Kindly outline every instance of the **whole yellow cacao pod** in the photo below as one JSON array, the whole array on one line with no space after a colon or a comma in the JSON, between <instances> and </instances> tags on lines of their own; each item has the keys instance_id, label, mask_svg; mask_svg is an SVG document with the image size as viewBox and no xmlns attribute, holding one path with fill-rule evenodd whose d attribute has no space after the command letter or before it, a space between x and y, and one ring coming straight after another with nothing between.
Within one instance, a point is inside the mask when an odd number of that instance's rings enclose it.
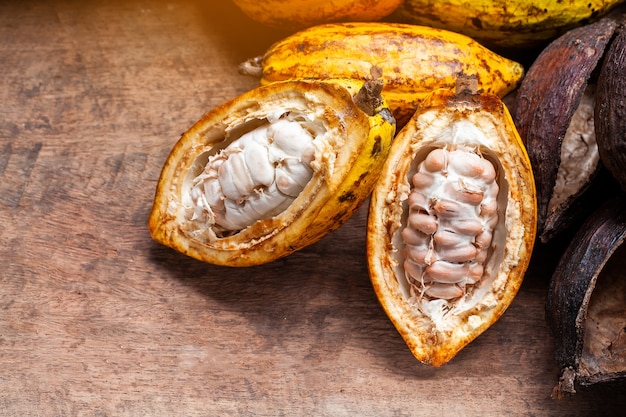
<instances>
[{"instance_id":1,"label":"whole yellow cacao pod","mask_svg":"<svg viewBox=\"0 0 626 417\"><path fill-rule=\"evenodd\" d=\"M524 70L522 65L497 54L468 37L448 31L421 26L372 22L319 25L296 33L274 44L262 55L240 65L240 73L259 75L261 84L290 79L303 79L348 78L364 80L370 77L374 67L384 81L383 96L393 113L400 128L410 117L420 101L434 90L440 88L454 88L456 79L460 74L477 78L479 91L503 96L515 89L522 80Z\"/></svg>"},{"instance_id":2,"label":"whole yellow cacao pod","mask_svg":"<svg viewBox=\"0 0 626 417\"><path fill-rule=\"evenodd\" d=\"M316 81L282 81L251 90L209 111L181 136L163 166L148 224L152 237L158 242L201 261L226 266L250 266L273 261L313 243L342 225L368 197L388 152L395 130L395 121L380 95L381 81L369 80L363 83L352 80Z\"/></svg>"},{"instance_id":3,"label":"whole yellow cacao pod","mask_svg":"<svg viewBox=\"0 0 626 417\"><path fill-rule=\"evenodd\" d=\"M605 15L624 0L568 0L564 1L542 0L483 0L470 2L463 0L405 0L401 6L395 11L390 19L398 22L430 26L449 30L467 35L490 47L512 48L525 48L542 46L572 28L581 25Z\"/></svg>"},{"instance_id":4,"label":"whole yellow cacao pod","mask_svg":"<svg viewBox=\"0 0 626 417\"><path fill-rule=\"evenodd\" d=\"M531 164L506 107L496 95L437 90L429 97L395 138L388 158L371 195L367 234L368 265L373 286L383 308L416 358L426 364L439 366L451 360L460 350L492 325L509 306L520 287L532 253L536 230L536 201Z\"/></svg>"},{"instance_id":5,"label":"whole yellow cacao pod","mask_svg":"<svg viewBox=\"0 0 626 417\"><path fill-rule=\"evenodd\" d=\"M256 21L273 27L294 28L302 28L323 23L346 21L376 21L391 14L402 2L402 0L335 0L331 1L325 0L232 0L247 16Z\"/></svg>"}]
</instances>

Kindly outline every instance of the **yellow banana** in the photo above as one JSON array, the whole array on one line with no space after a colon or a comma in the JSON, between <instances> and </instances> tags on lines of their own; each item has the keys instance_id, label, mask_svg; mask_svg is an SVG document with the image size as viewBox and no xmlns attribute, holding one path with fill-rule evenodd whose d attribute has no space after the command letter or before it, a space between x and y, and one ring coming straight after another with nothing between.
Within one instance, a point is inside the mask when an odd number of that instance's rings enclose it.
<instances>
[{"instance_id":1,"label":"yellow banana","mask_svg":"<svg viewBox=\"0 0 626 417\"><path fill-rule=\"evenodd\" d=\"M273 27L296 28L302 28L317 24L341 21L375 21L389 15L401 4L403 0L335 0L331 1L323 0L232 0L247 16L256 21Z\"/></svg>"},{"instance_id":2,"label":"yellow banana","mask_svg":"<svg viewBox=\"0 0 626 417\"><path fill-rule=\"evenodd\" d=\"M468 37L448 31L421 26L375 22L358 23L328 24L315 26L296 33L272 45L262 56L251 59L240 66L240 73L261 76L261 84L290 79L304 79L349 78L363 80L371 77L373 71L381 73L384 83L383 96L395 116L398 126L402 126L414 112L420 100L437 88L454 88L458 75L474 76L477 80L479 91L495 94L502 97L516 88L523 77L523 65L497 54Z\"/></svg>"},{"instance_id":3,"label":"yellow banana","mask_svg":"<svg viewBox=\"0 0 626 417\"><path fill-rule=\"evenodd\" d=\"M516 48L539 47L570 29L605 15L624 0L482 0L471 2L464 0L405 0L390 18L394 21L413 24L430 26L450 30L467 35L490 47Z\"/></svg>"}]
</instances>

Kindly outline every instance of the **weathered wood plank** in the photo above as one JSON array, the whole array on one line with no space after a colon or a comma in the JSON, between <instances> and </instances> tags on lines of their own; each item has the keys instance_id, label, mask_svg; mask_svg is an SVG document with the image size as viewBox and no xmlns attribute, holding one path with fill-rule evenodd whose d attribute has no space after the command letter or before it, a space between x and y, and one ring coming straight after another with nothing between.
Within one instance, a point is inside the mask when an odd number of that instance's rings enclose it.
<instances>
[{"instance_id":1,"label":"weathered wood plank","mask_svg":"<svg viewBox=\"0 0 626 417\"><path fill-rule=\"evenodd\" d=\"M236 74L237 63L258 53L285 34L252 23L229 2L101 1L32 1L0 3L0 104L0 385L0 414L8 416L276 415L458 415L462 416L613 415L626 406L622 385L581 390L578 396L557 403L549 398L558 374L543 311L549 256L531 271L519 295L503 318L446 366L434 369L416 362L381 309L370 286L364 259L366 207L334 234L288 258L256 268L232 269L198 263L151 241L145 225L160 168L177 137L206 110L256 85L256 81Z\"/></svg>"}]
</instances>

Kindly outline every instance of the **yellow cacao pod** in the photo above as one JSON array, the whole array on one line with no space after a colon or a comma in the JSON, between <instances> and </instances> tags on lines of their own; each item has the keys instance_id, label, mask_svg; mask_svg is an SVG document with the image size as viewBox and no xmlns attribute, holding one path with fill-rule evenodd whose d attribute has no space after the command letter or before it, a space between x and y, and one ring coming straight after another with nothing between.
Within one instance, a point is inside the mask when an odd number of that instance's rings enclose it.
<instances>
[{"instance_id":1,"label":"yellow cacao pod","mask_svg":"<svg viewBox=\"0 0 626 417\"><path fill-rule=\"evenodd\" d=\"M507 109L498 97L491 94L454 93L450 90L438 90L430 96L396 137L371 198L367 230L368 265L373 286L381 305L416 358L425 364L439 366L451 360L459 351L493 324L509 306L521 285L533 248L536 230L536 206L534 184L530 162Z\"/></svg>"},{"instance_id":2,"label":"yellow cacao pod","mask_svg":"<svg viewBox=\"0 0 626 417\"><path fill-rule=\"evenodd\" d=\"M290 79L302 79L349 78L364 80L370 77L373 70L381 73L384 81L383 96L393 113L400 128L410 117L420 101L436 88L454 88L457 77L462 74L475 77L478 81L478 91L492 93L502 97L516 88L523 78L523 65L503 57L484 47L470 38L448 31L420 26L376 22L320 25L300 31L274 44L260 57L256 57L240 65L240 73L259 75L261 84Z\"/></svg>"},{"instance_id":3,"label":"yellow cacao pod","mask_svg":"<svg viewBox=\"0 0 626 417\"><path fill-rule=\"evenodd\" d=\"M152 237L158 242L201 261L225 266L249 266L273 261L313 243L337 228L350 217L368 196L385 159L395 131L395 121L380 95L382 83L371 80L361 83L350 80L337 80L332 82L310 81L286 81L256 88L211 110L185 132L173 148L162 170L148 224Z\"/></svg>"},{"instance_id":4,"label":"yellow cacao pod","mask_svg":"<svg viewBox=\"0 0 626 417\"><path fill-rule=\"evenodd\" d=\"M554 39L568 30L587 23L606 14L624 0L571 0L563 1L541 0L485 0L470 2L463 0L405 0L401 6L396 10L390 19L399 22L430 26L445 29L464 34L492 48L531 48L543 46L550 40Z\"/></svg>"},{"instance_id":5,"label":"yellow cacao pod","mask_svg":"<svg viewBox=\"0 0 626 417\"><path fill-rule=\"evenodd\" d=\"M286 28L302 28L323 23L343 21L376 21L391 14L402 2L402 0L336 0L330 1L322 0L232 0L250 18L267 26Z\"/></svg>"}]
</instances>

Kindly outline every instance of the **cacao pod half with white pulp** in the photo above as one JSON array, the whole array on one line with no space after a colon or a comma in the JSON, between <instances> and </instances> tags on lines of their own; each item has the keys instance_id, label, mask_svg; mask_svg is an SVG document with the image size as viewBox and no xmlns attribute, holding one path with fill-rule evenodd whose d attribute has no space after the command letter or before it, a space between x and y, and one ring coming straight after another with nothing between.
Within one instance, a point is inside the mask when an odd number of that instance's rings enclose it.
<instances>
[{"instance_id":1,"label":"cacao pod half with white pulp","mask_svg":"<svg viewBox=\"0 0 626 417\"><path fill-rule=\"evenodd\" d=\"M512 302L521 284L530 259L536 232L536 205L534 183L530 162L507 109L496 95L456 90L436 90L395 138L380 177L372 193L368 218L367 245L369 268L373 286L382 306L416 358L425 364L439 366L449 361L464 347L494 323Z\"/></svg>"},{"instance_id":2,"label":"cacao pod half with white pulp","mask_svg":"<svg viewBox=\"0 0 626 417\"><path fill-rule=\"evenodd\" d=\"M605 186L606 180L597 143L597 130L609 120L606 113L599 123L594 123L595 108L609 102L607 97L596 98L597 76L607 48L615 37L618 21L611 17L605 17L597 22L570 30L550 43L537 57L530 67L517 92L517 98L512 113L515 124L528 152L534 171L537 192L538 214L538 235L542 242L546 243L582 219L597 202L604 199L610 188ZM611 95L618 97L620 89L612 85Z\"/></svg>"},{"instance_id":3,"label":"cacao pod half with white pulp","mask_svg":"<svg viewBox=\"0 0 626 417\"><path fill-rule=\"evenodd\" d=\"M343 224L367 198L385 159L395 132L395 121L380 95L381 82L372 80L361 82L337 80L331 81L286 81L258 87L208 112L183 135L173 148L162 170L149 220L150 233L156 241L201 261L225 266L248 266L270 262L314 243Z\"/></svg>"}]
</instances>

